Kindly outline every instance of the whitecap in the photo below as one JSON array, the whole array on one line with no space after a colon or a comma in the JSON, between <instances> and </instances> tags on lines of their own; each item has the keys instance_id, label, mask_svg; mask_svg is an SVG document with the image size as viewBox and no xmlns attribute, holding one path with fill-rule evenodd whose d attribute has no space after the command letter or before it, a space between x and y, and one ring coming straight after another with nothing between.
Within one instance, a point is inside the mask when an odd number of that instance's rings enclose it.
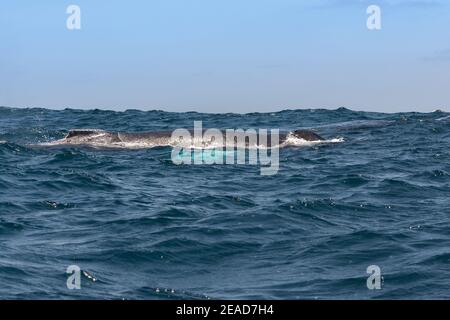
<instances>
[{"instance_id":1,"label":"whitecap","mask_svg":"<svg viewBox=\"0 0 450 320\"><path fill-rule=\"evenodd\" d=\"M289 134L286 139L282 144L281 146L310 146L322 144L327 144L340 143L345 141L343 137L339 137L331 139L310 141L297 137L293 134Z\"/></svg>"},{"instance_id":2,"label":"whitecap","mask_svg":"<svg viewBox=\"0 0 450 320\"><path fill-rule=\"evenodd\" d=\"M448 116L447 116L436 119L436 121L443 121L450 120L450 115Z\"/></svg>"}]
</instances>

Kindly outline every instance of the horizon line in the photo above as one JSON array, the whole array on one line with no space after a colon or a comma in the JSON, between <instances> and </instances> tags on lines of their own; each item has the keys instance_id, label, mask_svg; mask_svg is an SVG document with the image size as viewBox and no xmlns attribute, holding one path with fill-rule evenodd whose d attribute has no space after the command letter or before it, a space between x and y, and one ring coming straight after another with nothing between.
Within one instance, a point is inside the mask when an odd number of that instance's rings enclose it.
<instances>
[{"instance_id":1,"label":"horizon line","mask_svg":"<svg viewBox=\"0 0 450 320\"><path fill-rule=\"evenodd\" d=\"M102 107L90 107L86 108L80 107L40 107L34 106L30 107L20 106L10 106L0 105L0 108L13 109L43 109L53 111L62 111L66 110L83 111L93 111L100 110L98 111L121 112L133 111L148 112L182 113L218 114L256 114L254 113L263 114L278 113L288 111L297 111L301 110L306 111L325 111L323 110L330 111L346 110L354 112L389 114L406 113L421 113L425 114L438 112L445 113L449 113L446 108L437 108L428 112L412 110L391 112L383 111L378 111L358 109L354 109L350 107L338 106L340 107L300 107L292 108L288 107L267 111L239 112L231 111L233 112L213 112L193 110L187 110L183 111L179 110L175 111L171 111L157 108L135 107L127 108L112 109Z\"/></svg>"}]
</instances>

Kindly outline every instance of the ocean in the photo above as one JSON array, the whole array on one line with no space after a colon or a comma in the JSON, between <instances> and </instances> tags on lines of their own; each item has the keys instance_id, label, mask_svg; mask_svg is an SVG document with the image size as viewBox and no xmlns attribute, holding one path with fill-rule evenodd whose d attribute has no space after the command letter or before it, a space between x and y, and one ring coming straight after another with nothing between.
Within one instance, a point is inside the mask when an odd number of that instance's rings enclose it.
<instances>
[{"instance_id":1,"label":"ocean","mask_svg":"<svg viewBox=\"0 0 450 320\"><path fill-rule=\"evenodd\" d=\"M450 114L439 111L428 113L379 113L357 112L344 108L333 110L286 110L272 113L226 114L181 113L129 110L125 111L21 109L1 107L0 113L0 299L450 299ZM287 146L279 149L279 170L275 175L263 176L256 165L201 165L175 164L171 158L171 147L161 146L142 148L99 148L77 145L46 145L66 136L69 130L86 128L125 132L164 131L193 127L194 121L202 121L205 128L276 128L283 130L310 129L327 139L338 139L336 143ZM69 266L80 267L79 289L69 289L68 280L73 274L66 272ZM379 270L375 275L367 270Z\"/></svg>"}]
</instances>

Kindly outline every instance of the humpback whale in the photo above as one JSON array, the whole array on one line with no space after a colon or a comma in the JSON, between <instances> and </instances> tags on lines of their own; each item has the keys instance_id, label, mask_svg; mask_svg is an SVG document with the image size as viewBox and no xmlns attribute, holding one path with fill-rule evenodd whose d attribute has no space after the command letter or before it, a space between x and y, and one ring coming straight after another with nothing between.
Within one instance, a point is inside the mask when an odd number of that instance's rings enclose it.
<instances>
[{"instance_id":1,"label":"humpback whale","mask_svg":"<svg viewBox=\"0 0 450 320\"><path fill-rule=\"evenodd\" d=\"M173 131L137 132L138 133L124 132L115 132L98 129L71 129L63 139L52 142L46 145L86 145L102 147L110 147L141 148L161 146L175 146L180 144L181 142L177 136L173 136ZM287 132L279 132L279 141L276 145L281 146L286 145L293 141L314 142L323 142L325 139L313 131L304 129ZM215 144L213 139L209 141L202 141L203 145L218 147L225 146L224 144L220 145ZM267 143L267 147L275 146L274 142L270 139L268 134ZM241 147L248 147L248 141L244 140L245 145ZM224 139L225 140L226 135L225 131L221 131ZM192 134L193 130L187 130ZM207 130L203 130L204 134ZM237 143L236 137L235 142Z\"/></svg>"}]
</instances>

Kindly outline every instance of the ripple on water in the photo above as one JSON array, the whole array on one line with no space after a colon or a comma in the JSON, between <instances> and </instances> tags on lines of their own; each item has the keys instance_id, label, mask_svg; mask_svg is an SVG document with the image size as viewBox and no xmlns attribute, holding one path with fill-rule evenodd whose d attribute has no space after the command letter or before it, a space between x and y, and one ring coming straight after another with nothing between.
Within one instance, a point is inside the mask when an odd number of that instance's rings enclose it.
<instances>
[{"instance_id":1,"label":"ripple on water","mask_svg":"<svg viewBox=\"0 0 450 320\"><path fill-rule=\"evenodd\" d=\"M391 114L356 112L343 108L335 110L289 110L273 113L232 114L168 113L160 111L145 112L133 110L121 112L0 108L0 279L0 298L161 299L225 299L248 298L260 299L389 298L450 298L450 291L444 279L450 278L449 264L450 226L449 220L450 194L449 182L450 132L446 113L413 113ZM288 147L280 150L280 170L276 176L261 176L259 166L237 165L175 165L171 160L171 149L164 147L141 150L112 150L35 145L60 139L72 128L97 128L122 131L169 130L192 127L194 120L202 120L205 126L222 128L279 128L285 131L310 127L327 139L343 137L343 142L319 146ZM82 280L87 289L71 293L64 287L67 265L77 264L85 273ZM367 270L368 265L379 265L384 278L383 290L366 290Z\"/></svg>"}]
</instances>

